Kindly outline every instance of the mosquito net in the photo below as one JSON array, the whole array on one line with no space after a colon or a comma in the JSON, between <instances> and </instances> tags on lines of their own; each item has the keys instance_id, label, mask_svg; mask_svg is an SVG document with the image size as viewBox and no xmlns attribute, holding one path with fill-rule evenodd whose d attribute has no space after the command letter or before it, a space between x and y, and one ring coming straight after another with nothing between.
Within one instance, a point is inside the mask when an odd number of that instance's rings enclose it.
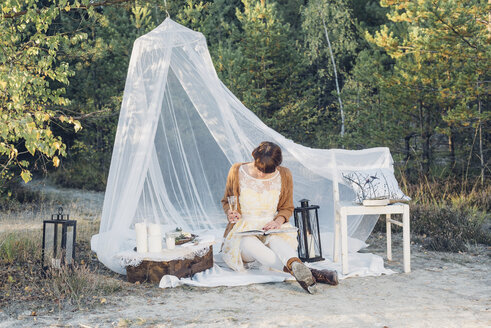
<instances>
[{"instance_id":1,"label":"mosquito net","mask_svg":"<svg viewBox=\"0 0 491 328\"><path fill-rule=\"evenodd\" d=\"M320 207L319 218L322 231L333 231L333 180L342 169L392 168L392 159L388 148L376 148L357 151L314 149L302 146L287 139L267 126L238 100L219 79L214 69L204 36L167 18L160 26L135 41L130 61L105 196L99 234L92 237L92 248L104 264L114 271L126 273L114 254L135 248L134 224L145 220L170 227L181 227L188 231L223 231L227 220L222 211L220 201L223 195L227 173L233 162L250 162L252 150L262 141L273 141L283 149L284 165L292 171L294 182L294 200L297 207L299 199L306 198ZM368 237L378 217L349 217L349 236L363 241ZM353 200L354 194L350 188L340 185L340 200Z\"/></svg>"}]
</instances>

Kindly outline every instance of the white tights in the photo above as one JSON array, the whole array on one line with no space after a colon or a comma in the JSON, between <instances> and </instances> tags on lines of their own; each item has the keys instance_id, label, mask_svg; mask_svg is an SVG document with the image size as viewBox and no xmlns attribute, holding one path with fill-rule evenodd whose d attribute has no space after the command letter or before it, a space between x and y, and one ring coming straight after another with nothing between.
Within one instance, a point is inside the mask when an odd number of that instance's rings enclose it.
<instances>
[{"instance_id":1,"label":"white tights","mask_svg":"<svg viewBox=\"0 0 491 328\"><path fill-rule=\"evenodd\" d=\"M269 237L266 245L260 239L255 236L245 236L241 238L240 248L243 261L246 262L251 262L256 260L263 265L278 270L282 270L290 258L298 256L297 252L283 239L280 237L274 235Z\"/></svg>"}]
</instances>

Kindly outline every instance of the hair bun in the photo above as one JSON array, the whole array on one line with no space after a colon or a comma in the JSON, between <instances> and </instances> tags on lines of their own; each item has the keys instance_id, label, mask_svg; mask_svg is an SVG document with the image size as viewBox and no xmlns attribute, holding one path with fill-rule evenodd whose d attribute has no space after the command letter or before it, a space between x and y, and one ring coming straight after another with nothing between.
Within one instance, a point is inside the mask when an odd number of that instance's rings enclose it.
<instances>
[{"instance_id":1,"label":"hair bun","mask_svg":"<svg viewBox=\"0 0 491 328\"><path fill-rule=\"evenodd\" d=\"M281 148L273 142L264 141L260 143L258 147L253 150L252 155L254 159L254 164L256 168L265 173L271 173L275 171L277 166L281 165L282 159L282 155Z\"/></svg>"}]
</instances>

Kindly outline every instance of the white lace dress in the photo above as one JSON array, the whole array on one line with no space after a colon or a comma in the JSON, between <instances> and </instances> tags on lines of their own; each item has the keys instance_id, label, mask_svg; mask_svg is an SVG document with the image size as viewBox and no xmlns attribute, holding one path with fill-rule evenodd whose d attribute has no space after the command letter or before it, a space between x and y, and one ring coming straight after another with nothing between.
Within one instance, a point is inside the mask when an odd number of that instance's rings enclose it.
<instances>
[{"instance_id":1,"label":"white lace dress","mask_svg":"<svg viewBox=\"0 0 491 328\"><path fill-rule=\"evenodd\" d=\"M237 271L243 271L244 267L240 247L240 242L242 237L234 235L238 232L254 229L262 229L265 224L273 220L277 213L277 209L281 188L281 177L278 171L271 177L267 179L257 179L252 177L247 173L242 165L239 169L239 180L240 190L239 201L241 209L241 219L234 226L228 234L224 242L222 250L222 258L229 267ZM296 233L283 233L274 235L286 240L293 249L297 249ZM259 237L264 244L268 245L268 240L272 236ZM281 228L291 227L291 223L284 223Z\"/></svg>"}]
</instances>

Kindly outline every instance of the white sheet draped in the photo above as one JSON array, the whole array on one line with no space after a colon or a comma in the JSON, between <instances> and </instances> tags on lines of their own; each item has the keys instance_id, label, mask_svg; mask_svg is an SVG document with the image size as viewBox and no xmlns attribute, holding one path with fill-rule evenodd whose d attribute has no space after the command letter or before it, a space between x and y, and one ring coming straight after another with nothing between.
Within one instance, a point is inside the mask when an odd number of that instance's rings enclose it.
<instances>
[{"instance_id":1,"label":"white sheet draped","mask_svg":"<svg viewBox=\"0 0 491 328\"><path fill-rule=\"evenodd\" d=\"M341 169L392 168L392 159L388 148L377 148L355 151L331 149L313 149L294 143L267 126L235 97L217 77L203 34L188 29L167 18L159 27L135 41L131 56L107 185L99 234L93 237L92 247L101 262L116 272L126 273L114 254L134 248L134 224L143 221L159 223L171 228L180 227L190 232L203 229L222 230L227 223L219 202L223 194L227 173L232 163L250 161L252 150L262 141L273 141L282 147L285 166L292 171L294 182L294 200L297 207L299 199L306 198L319 207L320 223L323 232L333 231L333 210L332 179ZM362 242L366 240L377 220L376 216L353 216L348 219L349 236ZM355 195L350 188L341 185L340 192L341 200L353 200Z\"/></svg>"}]
</instances>

